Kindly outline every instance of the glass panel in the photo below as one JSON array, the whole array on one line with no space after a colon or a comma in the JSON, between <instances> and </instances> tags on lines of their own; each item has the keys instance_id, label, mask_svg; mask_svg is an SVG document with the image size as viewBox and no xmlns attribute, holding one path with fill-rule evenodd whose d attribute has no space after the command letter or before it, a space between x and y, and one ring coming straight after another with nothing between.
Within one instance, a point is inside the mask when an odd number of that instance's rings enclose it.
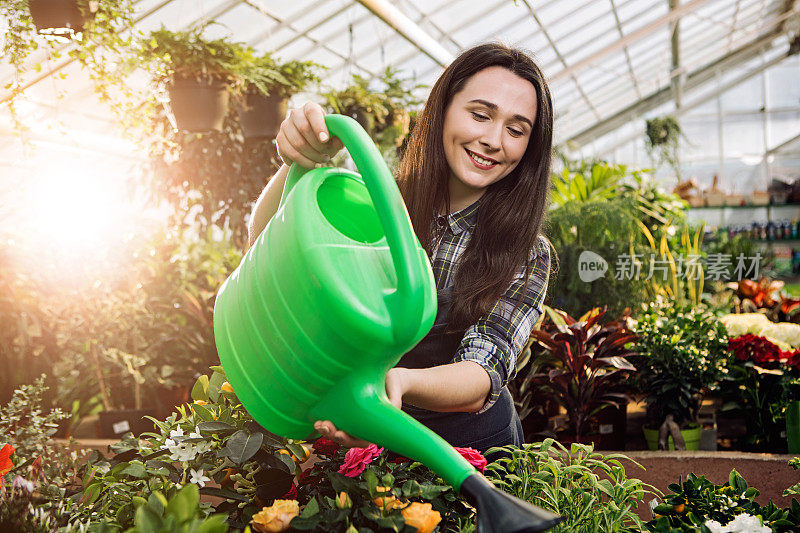
<instances>
[{"instance_id":1,"label":"glass panel","mask_svg":"<svg viewBox=\"0 0 800 533\"><path fill-rule=\"evenodd\" d=\"M800 57L795 56L787 59L766 71L767 79L767 105L769 109L785 107L795 107L800 106Z\"/></svg>"},{"instance_id":2,"label":"glass panel","mask_svg":"<svg viewBox=\"0 0 800 533\"><path fill-rule=\"evenodd\" d=\"M759 114L754 115L734 116L723 117L723 149L726 157L753 154L758 154L759 156L764 153L763 117Z\"/></svg>"},{"instance_id":3,"label":"glass panel","mask_svg":"<svg viewBox=\"0 0 800 533\"><path fill-rule=\"evenodd\" d=\"M762 75L758 74L743 82L726 92L722 93L721 98L722 108L723 112L730 111L745 111L758 110L764 107L763 92L763 85Z\"/></svg>"},{"instance_id":4,"label":"glass panel","mask_svg":"<svg viewBox=\"0 0 800 533\"><path fill-rule=\"evenodd\" d=\"M774 148L799 135L800 135L800 109L793 111L772 112L768 113L768 139L770 148Z\"/></svg>"}]
</instances>

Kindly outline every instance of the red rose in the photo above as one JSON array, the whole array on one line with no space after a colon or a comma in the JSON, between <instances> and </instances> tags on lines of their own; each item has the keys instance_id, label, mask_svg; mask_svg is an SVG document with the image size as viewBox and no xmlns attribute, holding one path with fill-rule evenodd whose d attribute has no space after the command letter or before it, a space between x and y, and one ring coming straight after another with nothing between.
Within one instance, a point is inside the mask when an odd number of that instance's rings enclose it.
<instances>
[{"instance_id":1,"label":"red rose","mask_svg":"<svg viewBox=\"0 0 800 533\"><path fill-rule=\"evenodd\" d=\"M371 444L365 448L352 447L346 453L344 462L338 472L348 477L356 477L362 473L365 469L367 464L371 463L375 458L381 454L385 449L379 448L375 444Z\"/></svg>"},{"instance_id":2,"label":"red rose","mask_svg":"<svg viewBox=\"0 0 800 533\"><path fill-rule=\"evenodd\" d=\"M289 500L293 500L297 499L297 486L293 482L288 492L284 495L283 495L281 499Z\"/></svg>"},{"instance_id":3,"label":"red rose","mask_svg":"<svg viewBox=\"0 0 800 533\"><path fill-rule=\"evenodd\" d=\"M484 473L487 462L486 458L482 454L476 450L472 448L463 448L455 447L455 450L459 452L467 461L482 473Z\"/></svg>"},{"instance_id":4,"label":"red rose","mask_svg":"<svg viewBox=\"0 0 800 533\"><path fill-rule=\"evenodd\" d=\"M332 456L340 449L340 444L328 439L324 437L321 437L312 443L313 449L315 454L320 455Z\"/></svg>"}]
</instances>

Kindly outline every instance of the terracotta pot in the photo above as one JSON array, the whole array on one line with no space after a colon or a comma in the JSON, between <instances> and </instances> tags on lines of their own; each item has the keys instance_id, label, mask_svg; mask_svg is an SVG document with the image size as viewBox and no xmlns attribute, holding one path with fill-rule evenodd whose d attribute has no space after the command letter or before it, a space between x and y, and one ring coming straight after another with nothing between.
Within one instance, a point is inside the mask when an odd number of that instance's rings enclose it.
<instances>
[{"instance_id":1,"label":"terracotta pot","mask_svg":"<svg viewBox=\"0 0 800 533\"><path fill-rule=\"evenodd\" d=\"M39 33L64 37L70 37L73 32L82 32L86 20L78 6L77 0L29 0L29 9L34 25Z\"/></svg>"},{"instance_id":2,"label":"terracotta pot","mask_svg":"<svg viewBox=\"0 0 800 533\"><path fill-rule=\"evenodd\" d=\"M277 136L281 123L285 117L288 107L288 98L275 94L268 96L258 93L247 93L243 103L237 109L240 124L244 137L248 139L273 138Z\"/></svg>"},{"instance_id":3,"label":"terracotta pot","mask_svg":"<svg viewBox=\"0 0 800 533\"><path fill-rule=\"evenodd\" d=\"M178 129L192 133L200 133L221 130L228 110L229 102L228 84L224 81L219 79L198 81L193 78L175 78L167 87L170 100L170 108L175 118Z\"/></svg>"}]
</instances>

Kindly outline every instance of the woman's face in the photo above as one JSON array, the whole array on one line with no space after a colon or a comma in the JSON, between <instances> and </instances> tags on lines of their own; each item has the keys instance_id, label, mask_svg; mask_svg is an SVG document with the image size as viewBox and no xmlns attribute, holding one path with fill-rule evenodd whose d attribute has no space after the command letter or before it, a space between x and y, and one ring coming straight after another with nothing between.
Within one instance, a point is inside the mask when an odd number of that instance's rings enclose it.
<instances>
[{"instance_id":1,"label":"woman's face","mask_svg":"<svg viewBox=\"0 0 800 533\"><path fill-rule=\"evenodd\" d=\"M487 187L508 175L517 165L525 153L531 134L537 110L536 89L531 83L503 67L492 66L478 72L467 80L461 91L455 94L445 113L443 132L444 151L451 171L449 183L451 210L463 208L480 198Z\"/></svg>"}]
</instances>

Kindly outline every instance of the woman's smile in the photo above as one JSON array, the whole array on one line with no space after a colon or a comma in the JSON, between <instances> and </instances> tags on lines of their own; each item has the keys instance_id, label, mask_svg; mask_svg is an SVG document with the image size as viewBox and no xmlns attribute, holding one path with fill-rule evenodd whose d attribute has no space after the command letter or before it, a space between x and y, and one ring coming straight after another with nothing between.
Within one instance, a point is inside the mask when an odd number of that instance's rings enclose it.
<instances>
[{"instance_id":1,"label":"woman's smile","mask_svg":"<svg viewBox=\"0 0 800 533\"><path fill-rule=\"evenodd\" d=\"M490 158L481 155L477 153L465 148L465 150L475 166L481 169L486 170L490 169L497 165L498 162Z\"/></svg>"}]
</instances>

